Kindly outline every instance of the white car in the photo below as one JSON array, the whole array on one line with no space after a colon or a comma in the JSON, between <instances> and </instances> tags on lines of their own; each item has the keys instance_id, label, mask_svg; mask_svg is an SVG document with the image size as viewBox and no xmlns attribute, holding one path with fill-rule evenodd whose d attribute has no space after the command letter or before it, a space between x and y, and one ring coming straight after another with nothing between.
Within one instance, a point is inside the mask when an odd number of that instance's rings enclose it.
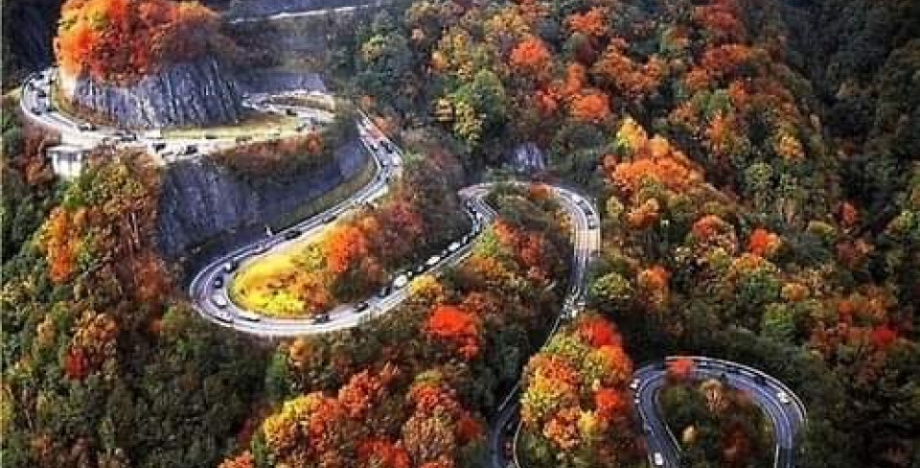
<instances>
[{"instance_id":1,"label":"white car","mask_svg":"<svg viewBox=\"0 0 920 468\"><path fill-rule=\"evenodd\" d=\"M407 275L403 274L397 277L393 282L393 288L396 289L404 287L408 282L409 279Z\"/></svg>"},{"instance_id":2,"label":"white car","mask_svg":"<svg viewBox=\"0 0 920 468\"><path fill-rule=\"evenodd\" d=\"M662 454L659 452L655 452L653 455L653 461L655 466L664 466L664 460Z\"/></svg>"},{"instance_id":3,"label":"white car","mask_svg":"<svg viewBox=\"0 0 920 468\"><path fill-rule=\"evenodd\" d=\"M211 297L211 302L217 307L224 310L228 305L226 298L218 293L214 293Z\"/></svg>"},{"instance_id":4,"label":"white car","mask_svg":"<svg viewBox=\"0 0 920 468\"><path fill-rule=\"evenodd\" d=\"M781 391L777 393L777 397L782 404L790 404L791 400L788 395L783 391Z\"/></svg>"},{"instance_id":5,"label":"white car","mask_svg":"<svg viewBox=\"0 0 920 468\"><path fill-rule=\"evenodd\" d=\"M629 388L634 391L638 390L639 386L641 382L639 379L635 379L630 383Z\"/></svg>"},{"instance_id":6,"label":"white car","mask_svg":"<svg viewBox=\"0 0 920 468\"><path fill-rule=\"evenodd\" d=\"M431 257L424 263L428 267L432 267L441 261L441 257L436 255Z\"/></svg>"}]
</instances>

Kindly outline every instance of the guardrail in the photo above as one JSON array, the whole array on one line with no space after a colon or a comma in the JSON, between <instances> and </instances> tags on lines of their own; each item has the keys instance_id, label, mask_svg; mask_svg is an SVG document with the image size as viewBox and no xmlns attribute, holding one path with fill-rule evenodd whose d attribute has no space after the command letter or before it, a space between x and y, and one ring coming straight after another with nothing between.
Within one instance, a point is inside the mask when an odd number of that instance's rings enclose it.
<instances>
[{"instance_id":1,"label":"guardrail","mask_svg":"<svg viewBox=\"0 0 920 468\"><path fill-rule=\"evenodd\" d=\"M686 356L670 356L665 359L667 363L677 359L684 358L692 359L695 363L700 362L713 362L718 363L727 368L730 367L744 370L753 375L764 377L771 384L788 395L795 406L801 418L802 423L805 424L807 420L807 410L799 397L791 389L778 379L758 369L739 363L718 358L712 358L703 356L691 355Z\"/></svg>"}]
</instances>

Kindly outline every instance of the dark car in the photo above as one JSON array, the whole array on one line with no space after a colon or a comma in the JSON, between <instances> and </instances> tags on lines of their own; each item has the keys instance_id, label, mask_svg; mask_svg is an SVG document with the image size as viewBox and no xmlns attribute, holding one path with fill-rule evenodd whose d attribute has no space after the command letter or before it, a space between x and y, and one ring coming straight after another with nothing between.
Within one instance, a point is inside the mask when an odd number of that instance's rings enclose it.
<instances>
[{"instance_id":1,"label":"dark car","mask_svg":"<svg viewBox=\"0 0 920 468\"><path fill-rule=\"evenodd\" d=\"M238 267L238 261L234 259L227 261L223 266L223 270L228 273L235 271Z\"/></svg>"},{"instance_id":2,"label":"dark car","mask_svg":"<svg viewBox=\"0 0 920 468\"><path fill-rule=\"evenodd\" d=\"M214 279L214 280L212 284L213 288L218 289L222 287L223 287L224 283L223 277L219 276Z\"/></svg>"},{"instance_id":3,"label":"dark car","mask_svg":"<svg viewBox=\"0 0 920 468\"><path fill-rule=\"evenodd\" d=\"M210 140L217 139L217 136L213 134L209 133L204 134L204 138Z\"/></svg>"},{"instance_id":4,"label":"dark car","mask_svg":"<svg viewBox=\"0 0 920 468\"><path fill-rule=\"evenodd\" d=\"M378 293L378 297L384 297L388 295L391 291L391 287L388 283L380 289Z\"/></svg>"},{"instance_id":5,"label":"dark car","mask_svg":"<svg viewBox=\"0 0 920 468\"><path fill-rule=\"evenodd\" d=\"M313 317L312 322L314 324L320 324L327 323L331 321L329 314L325 313L321 314L320 314Z\"/></svg>"},{"instance_id":6,"label":"dark car","mask_svg":"<svg viewBox=\"0 0 920 468\"><path fill-rule=\"evenodd\" d=\"M381 143L382 146L390 153L394 152L394 148L388 141L384 140L382 140Z\"/></svg>"},{"instance_id":7,"label":"dark car","mask_svg":"<svg viewBox=\"0 0 920 468\"><path fill-rule=\"evenodd\" d=\"M324 224L327 224L335 221L338 217L338 215L336 214L332 214L327 216L326 216L323 221Z\"/></svg>"},{"instance_id":8,"label":"dark car","mask_svg":"<svg viewBox=\"0 0 920 468\"><path fill-rule=\"evenodd\" d=\"M370 306L367 302L363 301L358 303L357 303L354 308L355 313L362 313L368 310Z\"/></svg>"},{"instance_id":9,"label":"dark car","mask_svg":"<svg viewBox=\"0 0 920 468\"><path fill-rule=\"evenodd\" d=\"M43 98L47 97L47 93L43 90L39 89L36 94L39 98Z\"/></svg>"},{"instance_id":10,"label":"dark car","mask_svg":"<svg viewBox=\"0 0 920 468\"><path fill-rule=\"evenodd\" d=\"M284 233L284 237L289 240L295 239L299 237L302 233L300 230L296 229L292 229Z\"/></svg>"},{"instance_id":11,"label":"dark car","mask_svg":"<svg viewBox=\"0 0 920 468\"><path fill-rule=\"evenodd\" d=\"M298 115L296 111L293 109L288 108L286 109L285 110L285 114L288 116L296 116Z\"/></svg>"}]
</instances>

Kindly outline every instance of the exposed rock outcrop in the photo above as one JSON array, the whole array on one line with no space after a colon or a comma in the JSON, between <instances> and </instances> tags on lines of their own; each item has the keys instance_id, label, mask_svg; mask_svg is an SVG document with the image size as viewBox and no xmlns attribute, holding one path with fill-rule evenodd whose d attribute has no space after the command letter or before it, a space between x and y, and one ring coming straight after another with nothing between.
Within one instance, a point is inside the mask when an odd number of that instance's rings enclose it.
<instances>
[{"instance_id":1,"label":"exposed rock outcrop","mask_svg":"<svg viewBox=\"0 0 920 468\"><path fill-rule=\"evenodd\" d=\"M200 256L201 252L189 252L190 248L209 241L215 253L223 253L263 234L265 225L286 217L303 205L325 194L343 182L352 179L366 167L369 156L356 141L339 149L332 161L318 169L295 175L285 174L283 180L261 180L257 183L250 181L226 167L207 159L181 162L168 166L163 177L159 202L156 238L159 251L168 257Z\"/></svg>"},{"instance_id":2,"label":"exposed rock outcrop","mask_svg":"<svg viewBox=\"0 0 920 468\"><path fill-rule=\"evenodd\" d=\"M191 62L169 65L156 74L144 77L132 84L123 86L99 82L85 75L77 77L61 75L61 90L77 108L85 109L123 127L140 128L159 128L177 126L208 125L238 121L242 115L241 97L234 80L228 77L216 59L206 58Z\"/></svg>"}]
</instances>

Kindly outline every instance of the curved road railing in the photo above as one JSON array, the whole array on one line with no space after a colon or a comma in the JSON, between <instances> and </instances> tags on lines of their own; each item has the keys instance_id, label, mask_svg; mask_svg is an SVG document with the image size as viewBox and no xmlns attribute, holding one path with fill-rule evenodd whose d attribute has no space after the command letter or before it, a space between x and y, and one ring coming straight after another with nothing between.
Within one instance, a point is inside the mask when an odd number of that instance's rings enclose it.
<instances>
[{"instance_id":1,"label":"curved road railing","mask_svg":"<svg viewBox=\"0 0 920 468\"><path fill-rule=\"evenodd\" d=\"M691 376L700 379L710 378L721 379L728 385L746 392L770 419L772 423L775 443L774 466L780 468L793 468L796 433L805 426L806 416L804 404L790 389L777 379L763 372L748 366L730 361L702 356L671 356L661 363L642 367L634 373L634 400L646 437L651 466L679 467L681 458L678 442L662 418L658 397L667 380L667 363L679 358L690 358L695 364ZM660 460L656 460L656 454L660 456Z\"/></svg>"}]
</instances>

